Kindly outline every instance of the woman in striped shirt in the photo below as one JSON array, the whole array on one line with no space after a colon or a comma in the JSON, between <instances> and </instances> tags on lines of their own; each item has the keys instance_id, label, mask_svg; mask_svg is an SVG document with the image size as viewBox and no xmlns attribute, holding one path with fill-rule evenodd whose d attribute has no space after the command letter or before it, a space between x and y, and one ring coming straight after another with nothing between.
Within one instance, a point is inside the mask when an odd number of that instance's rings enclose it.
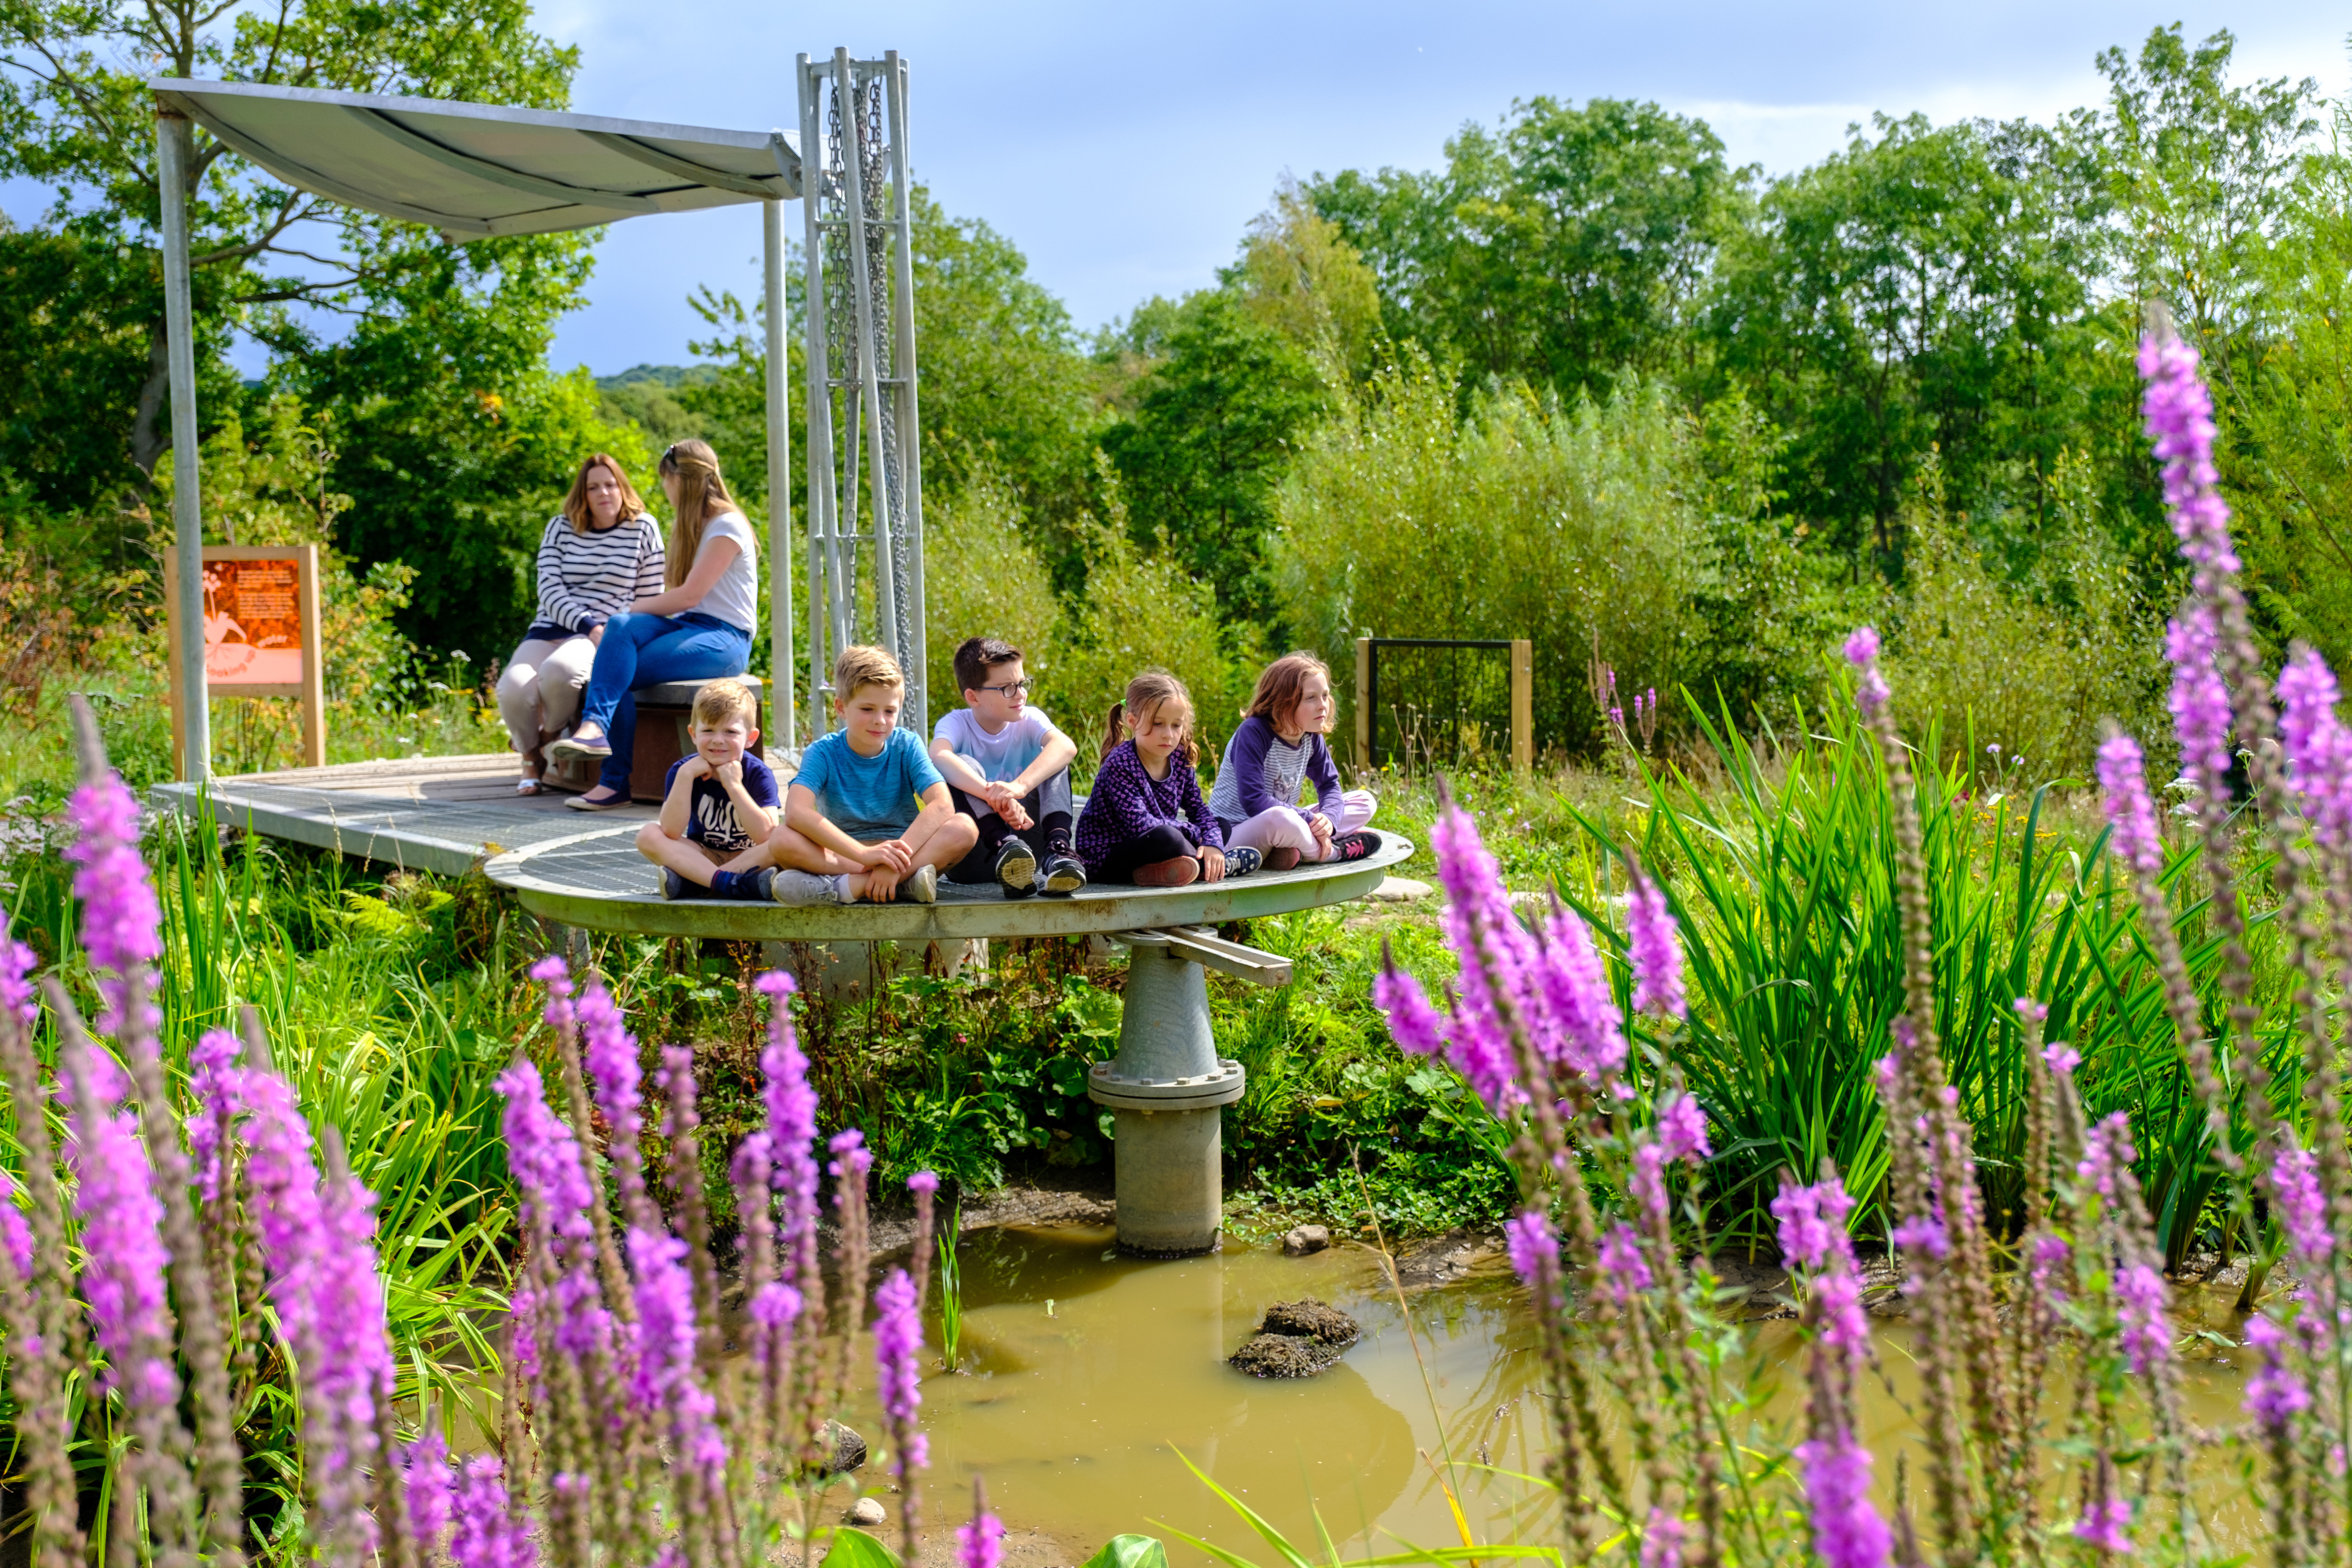
<instances>
[{"instance_id":1,"label":"woman in striped shirt","mask_svg":"<svg viewBox=\"0 0 2352 1568\"><path fill-rule=\"evenodd\" d=\"M666 563L663 535L615 458L597 452L584 460L558 515L546 527L537 554L538 606L534 622L498 679L497 699L523 766L516 793L528 796L541 794L545 745L562 733L576 716L605 622L637 600L662 592Z\"/></svg>"}]
</instances>

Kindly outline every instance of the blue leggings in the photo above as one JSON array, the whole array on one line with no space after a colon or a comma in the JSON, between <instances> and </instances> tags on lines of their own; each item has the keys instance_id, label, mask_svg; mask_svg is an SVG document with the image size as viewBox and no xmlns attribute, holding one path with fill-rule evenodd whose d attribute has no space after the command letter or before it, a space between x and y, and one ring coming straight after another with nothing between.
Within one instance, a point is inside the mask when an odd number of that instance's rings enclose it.
<instances>
[{"instance_id":1,"label":"blue leggings","mask_svg":"<svg viewBox=\"0 0 2352 1568\"><path fill-rule=\"evenodd\" d=\"M580 723L602 726L613 749L599 773L601 784L626 794L630 784L636 718L634 689L677 680L704 679L746 672L751 636L740 628L700 612L688 612L674 617L625 613L607 621L583 701Z\"/></svg>"}]
</instances>

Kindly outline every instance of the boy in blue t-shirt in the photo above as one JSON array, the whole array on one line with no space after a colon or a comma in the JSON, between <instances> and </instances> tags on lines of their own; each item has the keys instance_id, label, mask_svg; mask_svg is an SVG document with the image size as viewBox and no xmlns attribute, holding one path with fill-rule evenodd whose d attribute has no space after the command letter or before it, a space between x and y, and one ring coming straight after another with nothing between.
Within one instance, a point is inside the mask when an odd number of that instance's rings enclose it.
<instances>
[{"instance_id":1,"label":"boy in blue t-shirt","mask_svg":"<svg viewBox=\"0 0 2352 1568\"><path fill-rule=\"evenodd\" d=\"M696 694L689 721L696 752L673 764L665 782L663 805L658 818L640 830L636 842L639 851L663 868L662 892L666 899L706 898L764 900L772 897L772 872L766 868L765 847L779 828L779 795L774 773L749 750L760 734L752 721L757 703L748 688L733 679L708 681Z\"/></svg>"},{"instance_id":2,"label":"boy in blue t-shirt","mask_svg":"<svg viewBox=\"0 0 2352 1568\"><path fill-rule=\"evenodd\" d=\"M955 865L974 847L979 834L971 819L957 814L947 784L915 735L898 725L907 683L896 658L879 647L845 647L834 668L834 709L843 726L808 745L787 794L784 824L764 847L763 858L779 868L770 887L774 901L790 904L893 900L901 894L919 902L935 903L939 868Z\"/></svg>"}]
</instances>

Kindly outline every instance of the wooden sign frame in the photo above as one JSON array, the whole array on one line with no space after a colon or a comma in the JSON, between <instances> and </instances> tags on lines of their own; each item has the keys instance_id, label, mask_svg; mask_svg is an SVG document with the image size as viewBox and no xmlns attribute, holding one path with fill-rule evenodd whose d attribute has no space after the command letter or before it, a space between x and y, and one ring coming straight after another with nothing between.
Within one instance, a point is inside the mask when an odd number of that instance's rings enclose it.
<instances>
[{"instance_id":1,"label":"wooden sign frame","mask_svg":"<svg viewBox=\"0 0 2352 1568\"><path fill-rule=\"evenodd\" d=\"M208 697L214 689L229 696L292 697L299 700L304 766L323 766L326 760L326 731L323 696L323 652L320 642L317 544L272 546L205 546L201 553L204 563L292 561L296 567L296 610L299 631L301 659L299 679L294 681L234 682L205 679L202 685ZM163 555L164 599L167 609L173 752L186 777L184 757L186 720L181 636L178 622L177 563L174 552Z\"/></svg>"}]
</instances>

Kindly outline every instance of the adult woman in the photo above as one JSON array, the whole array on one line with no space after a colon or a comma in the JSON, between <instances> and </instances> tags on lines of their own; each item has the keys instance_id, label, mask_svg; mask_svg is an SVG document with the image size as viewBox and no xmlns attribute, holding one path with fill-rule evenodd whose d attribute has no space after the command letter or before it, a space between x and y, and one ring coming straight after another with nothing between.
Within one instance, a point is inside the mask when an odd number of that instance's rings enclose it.
<instances>
[{"instance_id":1,"label":"adult woman","mask_svg":"<svg viewBox=\"0 0 2352 1568\"><path fill-rule=\"evenodd\" d=\"M557 516L549 521L539 547L536 568L538 596L536 618L499 676L496 697L523 769L516 793L533 796L543 791L544 749L576 715L604 626L637 598L659 592L664 580L665 551L661 532L615 458L598 451L583 461Z\"/></svg>"},{"instance_id":2,"label":"adult woman","mask_svg":"<svg viewBox=\"0 0 2352 1568\"><path fill-rule=\"evenodd\" d=\"M579 721L572 735L551 743L548 754L603 759L597 787L564 804L581 810L606 810L628 802L635 721L634 688L745 673L757 612L757 542L751 525L731 499L710 446L692 438L672 445L660 459L659 477L676 516L667 548L664 592L638 600L607 624L594 658Z\"/></svg>"}]
</instances>

